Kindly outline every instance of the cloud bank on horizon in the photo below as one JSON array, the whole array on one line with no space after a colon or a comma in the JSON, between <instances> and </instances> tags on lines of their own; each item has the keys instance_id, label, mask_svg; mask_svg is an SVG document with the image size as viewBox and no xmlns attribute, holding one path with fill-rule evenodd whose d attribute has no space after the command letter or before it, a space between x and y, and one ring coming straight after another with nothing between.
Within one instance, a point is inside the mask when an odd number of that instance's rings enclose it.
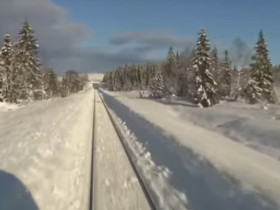
<instances>
[{"instance_id":1,"label":"cloud bank on horizon","mask_svg":"<svg viewBox=\"0 0 280 210\"><path fill-rule=\"evenodd\" d=\"M84 44L92 39L93 33L90 27L82 23L75 22L69 19L67 11L48 0L5 0L0 2L0 36L3 37L6 32L11 33L15 41L16 35L23 22L27 19L36 32L36 36L40 45L40 54L42 59L42 63L48 66L52 66L58 73L62 73L67 70L74 69L83 72L101 72L112 69L125 64L133 64L152 62L164 59L170 46L173 46L175 50L182 52L187 47L192 46L195 40L184 37L180 37L170 33L146 32L141 31L114 35L108 41L108 45L101 49L93 46L87 47ZM242 58L252 52L248 46L239 39L233 43L233 50L239 51L242 49L243 54L237 54L236 59ZM242 61L244 64L248 61Z\"/></svg>"}]
</instances>

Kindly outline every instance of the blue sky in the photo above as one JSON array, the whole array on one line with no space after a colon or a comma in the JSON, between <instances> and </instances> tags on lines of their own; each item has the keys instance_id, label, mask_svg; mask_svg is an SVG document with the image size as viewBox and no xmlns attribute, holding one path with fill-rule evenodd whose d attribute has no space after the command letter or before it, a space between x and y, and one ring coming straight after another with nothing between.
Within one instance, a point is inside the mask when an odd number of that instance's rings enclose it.
<instances>
[{"instance_id":1,"label":"blue sky","mask_svg":"<svg viewBox=\"0 0 280 210\"><path fill-rule=\"evenodd\" d=\"M112 37L122 34L135 32L164 33L172 34L187 39L195 39L198 31L202 28L206 28L210 39L222 48L227 48L234 39L238 37L247 42L250 47L254 47L260 28L264 31L271 52L270 55L273 63L280 63L280 57L279 53L280 49L280 1L276 0L234 0L230 1L224 0L202 0L198 1L182 0L98 0L53 0L53 2L66 9L69 13L70 18L76 21L84 23L92 29L93 33L93 37L87 44L94 46L106 46Z\"/></svg>"},{"instance_id":2,"label":"blue sky","mask_svg":"<svg viewBox=\"0 0 280 210\"><path fill-rule=\"evenodd\" d=\"M234 0L230 1L222 0L98 0L0 0L0 34L1 38L6 32L11 33L14 40L23 21L27 19L35 30L40 46L40 54L43 65L52 66L59 73L71 69L86 72L111 70L124 64L152 62L165 59L169 47L173 46L175 50L180 52L192 49L201 28L206 28L212 45L216 45L221 55L226 48L228 49L234 64L238 66L245 66L249 64L253 48L257 40L259 31L263 30L269 47L271 60L275 64L280 64L280 0Z\"/></svg>"}]
</instances>

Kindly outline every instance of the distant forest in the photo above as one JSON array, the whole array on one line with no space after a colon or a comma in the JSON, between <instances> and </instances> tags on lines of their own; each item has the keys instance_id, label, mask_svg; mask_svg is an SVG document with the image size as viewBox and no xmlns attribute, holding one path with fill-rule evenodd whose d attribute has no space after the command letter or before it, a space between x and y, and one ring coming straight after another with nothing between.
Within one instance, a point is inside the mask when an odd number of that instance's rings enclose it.
<instances>
[{"instance_id":1,"label":"distant forest","mask_svg":"<svg viewBox=\"0 0 280 210\"><path fill-rule=\"evenodd\" d=\"M17 103L27 103L31 101L46 99L52 97L60 96L64 97L83 89L84 85L87 83L88 79L87 75L80 75L75 71L71 70L66 72L59 80L53 69L41 65L38 54L39 54L39 45L35 36L35 32L27 21L26 21L18 32L17 41L13 42L10 34L5 34L3 45L0 50L0 102Z\"/></svg>"},{"instance_id":2,"label":"distant forest","mask_svg":"<svg viewBox=\"0 0 280 210\"><path fill-rule=\"evenodd\" d=\"M280 66L273 66L270 60L268 51L263 32L259 32L259 38L256 43L255 51L252 57L250 66L246 68L238 68L232 64L228 51L226 50L223 57L218 57L218 50L215 46L211 49L206 31L203 28L198 35L196 46L188 56L175 52L171 46L168 52L167 57L164 61L158 63L142 65L126 65L115 70L106 72L103 81L107 83L108 89L112 91L122 91L141 90L149 90L151 98L159 98L171 95L186 97L202 107L209 107L219 103L220 100L234 101L241 98L252 104L262 102L269 103L273 103L277 102L277 96L275 86L280 86Z\"/></svg>"}]
</instances>

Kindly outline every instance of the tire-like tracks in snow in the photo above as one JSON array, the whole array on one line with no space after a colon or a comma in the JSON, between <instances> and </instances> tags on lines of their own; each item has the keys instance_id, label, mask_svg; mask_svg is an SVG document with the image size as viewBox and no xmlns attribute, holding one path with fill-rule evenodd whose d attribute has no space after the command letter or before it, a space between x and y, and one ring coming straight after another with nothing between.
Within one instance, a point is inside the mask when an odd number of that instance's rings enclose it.
<instances>
[{"instance_id":1,"label":"tire-like tracks in snow","mask_svg":"<svg viewBox=\"0 0 280 210\"><path fill-rule=\"evenodd\" d=\"M103 106L104 106L107 113L114 128L114 129L118 136L122 146L128 159L131 166L138 180L142 190L148 203L150 207L150 209L154 210L158 209L156 206L154 201L141 175L130 154L128 146L124 142L125 140L122 134L117 125L117 123L114 119L109 109L105 103L101 94L99 90L94 89L94 101L93 122L93 128L92 143L91 170L90 191L90 196L89 200L90 200L89 206L89 210L94 210L95 206L94 204L95 200L94 189L94 173L95 169L94 166L95 156L94 152L95 142L95 136L94 134L96 130L95 127L96 123L96 94L98 94L101 99Z\"/></svg>"}]
</instances>

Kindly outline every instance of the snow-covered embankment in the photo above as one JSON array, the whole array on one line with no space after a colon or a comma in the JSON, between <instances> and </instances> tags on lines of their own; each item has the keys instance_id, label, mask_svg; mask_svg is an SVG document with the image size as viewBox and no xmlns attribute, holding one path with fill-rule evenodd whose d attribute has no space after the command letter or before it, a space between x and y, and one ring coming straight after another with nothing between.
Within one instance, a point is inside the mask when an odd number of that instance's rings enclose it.
<instances>
[{"instance_id":1,"label":"snow-covered embankment","mask_svg":"<svg viewBox=\"0 0 280 210\"><path fill-rule=\"evenodd\" d=\"M35 210L35 206L41 210L51 209L56 210L62 210L87 209L89 200L90 167L91 159L91 151L93 120L93 109L94 97L92 89L88 89L80 93L66 98L57 98L33 103L15 110L9 111L0 111L0 173L0 177L6 177L13 176L24 185L29 192L17 190L18 185L12 182L8 184L10 178L0 180L0 186L6 186L7 190L0 187L0 209L28 209ZM34 198L29 198L35 203L27 202L29 194Z\"/></svg>"}]
</instances>

